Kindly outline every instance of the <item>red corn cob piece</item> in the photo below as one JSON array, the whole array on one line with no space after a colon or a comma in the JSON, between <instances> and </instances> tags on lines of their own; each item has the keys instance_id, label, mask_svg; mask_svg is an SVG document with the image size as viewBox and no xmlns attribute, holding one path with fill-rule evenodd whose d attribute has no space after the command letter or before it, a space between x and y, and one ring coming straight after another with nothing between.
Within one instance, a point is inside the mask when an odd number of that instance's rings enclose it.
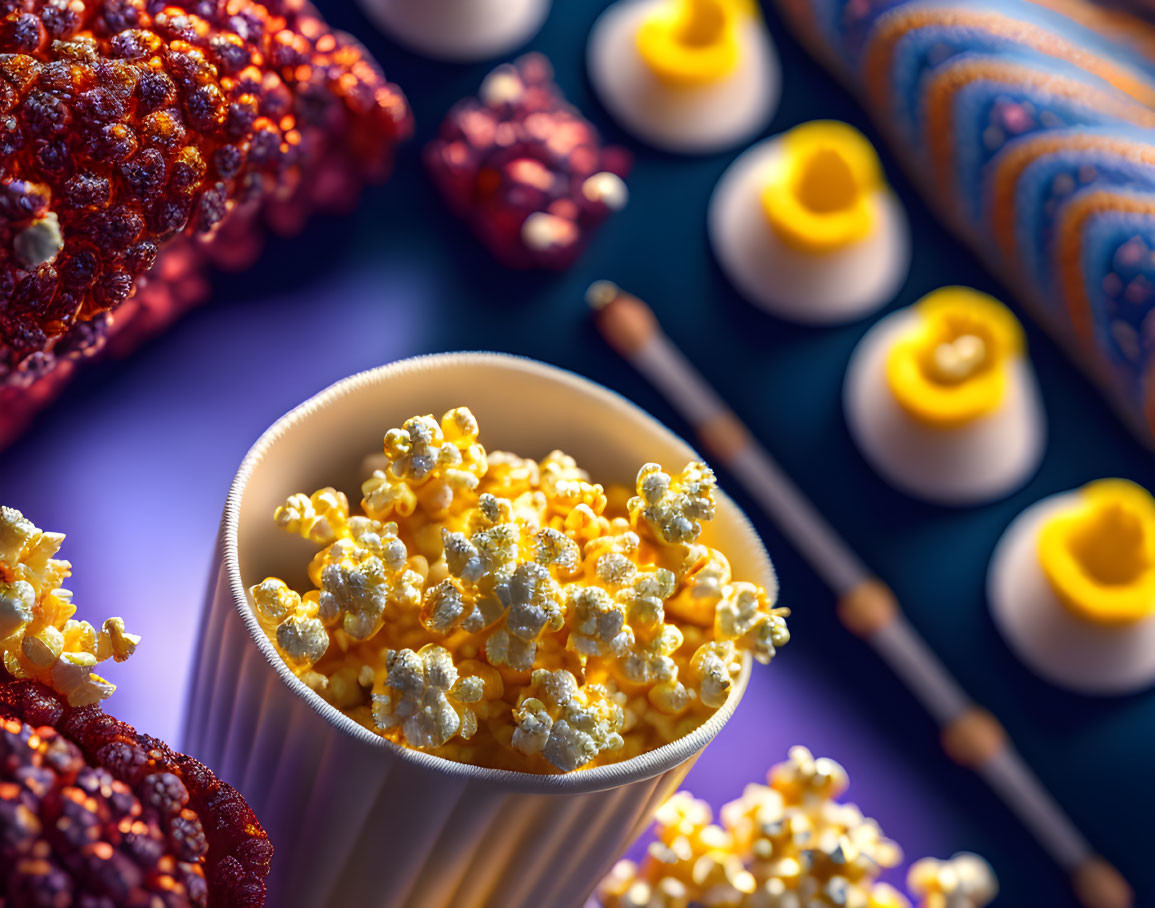
<instances>
[{"instance_id":1,"label":"red corn cob piece","mask_svg":"<svg viewBox=\"0 0 1155 908\"><path fill-rule=\"evenodd\" d=\"M105 714L99 706L72 708L39 682L14 680L0 668L0 905L27 906L68 904L88 908L143 906L234 908L263 905L272 851L269 839L242 797L197 761Z\"/></svg>"},{"instance_id":2,"label":"red corn cob piece","mask_svg":"<svg viewBox=\"0 0 1155 908\"><path fill-rule=\"evenodd\" d=\"M394 147L413 128L407 102L352 38L329 29L304 0L178 0L168 5L160 0L0 0L0 445L68 378L74 360L90 355L116 334L126 344L166 323L206 292L201 270L206 263L247 265L259 250L258 216L283 229L295 229L314 208L347 205L363 182L386 176Z\"/></svg>"}]
</instances>

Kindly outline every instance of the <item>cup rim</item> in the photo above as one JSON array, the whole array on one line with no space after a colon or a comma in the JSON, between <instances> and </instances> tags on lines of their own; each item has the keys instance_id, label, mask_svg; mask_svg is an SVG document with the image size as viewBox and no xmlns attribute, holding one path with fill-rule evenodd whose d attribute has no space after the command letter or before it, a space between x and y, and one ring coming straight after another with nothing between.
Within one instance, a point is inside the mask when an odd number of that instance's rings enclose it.
<instances>
[{"instance_id":1,"label":"cup rim","mask_svg":"<svg viewBox=\"0 0 1155 908\"><path fill-rule=\"evenodd\" d=\"M603 790L654 777L682 764L707 746L731 717L746 691L753 663L748 653L744 655L742 670L725 703L702 724L687 735L627 760L566 773L540 774L484 767L457 761L400 745L368 730L320 697L290 670L259 625L241 577L238 540L241 503L248 482L270 447L289 429L336 399L403 372L445 365L491 365L544 375L601 399L601 404L641 420L651 431L684 448L691 458L702 459L687 442L619 393L574 372L519 355L480 351L462 351L412 356L351 375L326 387L280 417L262 433L246 454L230 486L220 527L219 546L233 605L259 651L291 693L300 698L334 729L355 741L440 776L528 793L573 794ZM757 531L739 506L719 488L716 493L719 506L730 509L739 526L755 540L769 576L776 581L773 565Z\"/></svg>"}]
</instances>

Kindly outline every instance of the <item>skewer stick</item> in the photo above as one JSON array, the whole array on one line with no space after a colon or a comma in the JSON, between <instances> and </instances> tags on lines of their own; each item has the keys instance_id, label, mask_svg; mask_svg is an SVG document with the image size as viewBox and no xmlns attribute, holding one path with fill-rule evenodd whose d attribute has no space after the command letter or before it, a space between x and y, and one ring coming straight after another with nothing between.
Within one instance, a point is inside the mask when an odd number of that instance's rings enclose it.
<instances>
[{"instance_id":1,"label":"skewer stick","mask_svg":"<svg viewBox=\"0 0 1155 908\"><path fill-rule=\"evenodd\" d=\"M734 474L838 598L838 618L848 630L867 641L929 712L940 727L942 748L953 761L980 774L1070 877L1077 898L1085 908L1131 908L1135 899L1129 884L1115 868L1093 852L1089 844L1023 760L996 717L972 702L902 613L893 592L870 571L664 333L650 307L608 281L598 281L587 290L587 301L595 311L597 326L610 345L637 368L692 425L704 450Z\"/></svg>"}]
</instances>

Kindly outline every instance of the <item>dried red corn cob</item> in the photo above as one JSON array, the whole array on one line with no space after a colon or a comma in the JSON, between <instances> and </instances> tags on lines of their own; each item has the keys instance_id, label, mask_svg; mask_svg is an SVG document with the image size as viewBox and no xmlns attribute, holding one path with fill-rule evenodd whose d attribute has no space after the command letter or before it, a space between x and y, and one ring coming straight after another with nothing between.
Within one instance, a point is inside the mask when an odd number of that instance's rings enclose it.
<instances>
[{"instance_id":1,"label":"dried red corn cob","mask_svg":"<svg viewBox=\"0 0 1155 908\"><path fill-rule=\"evenodd\" d=\"M255 254L253 220L262 214L280 228L296 228L313 208L346 203L363 181L386 175L393 146L412 129L406 101L350 37L330 30L304 0L177 0L170 6L156 0L0 0L0 343L0 445L66 378L72 367L61 363L95 352L113 332L138 334L164 323L204 293L199 272L204 263L228 255L230 264L245 264ZM138 306L121 308L137 290Z\"/></svg>"},{"instance_id":2,"label":"dried red corn cob","mask_svg":"<svg viewBox=\"0 0 1155 908\"><path fill-rule=\"evenodd\" d=\"M262 906L273 847L243 798L197 761L105 714L99 706L69 708L53 691L35 681L16 681L0 668L0 905L75 905L96 908L117 905L212 906Z\"/></svg>"}]
</instances>

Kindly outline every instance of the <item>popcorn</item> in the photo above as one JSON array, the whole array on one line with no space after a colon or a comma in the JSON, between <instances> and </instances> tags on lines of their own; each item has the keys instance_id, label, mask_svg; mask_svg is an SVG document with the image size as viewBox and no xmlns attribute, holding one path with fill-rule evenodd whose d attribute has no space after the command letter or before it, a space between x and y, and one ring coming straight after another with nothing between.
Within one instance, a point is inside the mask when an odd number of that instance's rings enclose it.
<instances>
[{"instance_id":1,"label":"popcorn","mask_svg":"<svg viewBox=\"0 0 1155 908\"><path fill-rule=\"evenodd\" d=\"M73 619L72 593L61 586L72 570L69 562L53 558L65 538L63 534L42 531L14 508L4 507L0 509L0 663L17 679L35 679L51 686L74 706L91 705L110 696L116 686L91 671L97 665L110 659L120 663L132 655L141 638L128 632L121 617L106 620L99 635L89 623Z\"/></svg>"},{"instance_id":2,"label":"popcorn","mask_svg":"<svg viewBox=\"0 0 1155 908\"><path fill-rule=\"evenodd\" d=\"M622 605L603 589L592 586L571 588L567 606L571 619L570 646L583 658L593 655L606 657L626 655L634 642L633 630L625 625L625 611Z\"/></svg>"},{"instance_id":3,"label":"popcorn","mask_svg":"<svg viewBox=\"0 0 1155 908\"><path fill-rule=\"evenodd\" d=\"M415 652L410 649L386 652L387 673L383 682L373 693L373 719L379 729L390 729L400 727L405 741L413 747L426 748L442 746L457 734L468 740L477 730L476 716L467 706L482 699L483 685L480 679L460 676L450 652L442 646L428 645Z\"/></svg>"},{"instance_id":4,"label":"popcorn","mask_svg":"<svg viewBox=\"0 0 1155 908\"><path fill-rule=\"evenodd\" d=\"M628 502L630 518L636 524L643 520L660 541L671 545L694 542L701 532L701 522L713 519L715 511L713 497L716 481L713 473L704 463L692 463L675 478L662 471L660 465L651 463L644 466L639 473L636 486L637 495Z\"/></svg>"},{"instance_id":5,"label":"popcorn","mask_svg":"<svg viewBox=\"0 0 1155 908\"><path fill-rule=\"evenodd\" d=\"M486 484L492 494L511 500L540 486L540 465L531 459L524 459L508 452L495 451L488 453L487 459Z\"/></svg>"},{"instance_id":6,"label":"popcorn","mask_svg":"<svg viewBox=\"0 0 1155 908\"><path fill-rule=\"evenodd\" d=\"M365 512L370 518L383 520L391 516L406 517L413 513L417 505L417 499L409 485L399 478L378 470L362 484L362 506Z\"/></svg>"},{"instance_id":7,"label":"popcorn","mask_svg":"<svg viewBox=\"0 0 1155 908\"><path fill-rule=\"evenodd\" d=\"M330 640L323 623L319 619L293 614L277 625L275 640L279 651L293 664L303 667L309 667L318 661L325 653L329 646Z\"/></svg>"},{"instance_id":8,"label":"popcorn","mask_svg":"<svg viewBox=\"0 0 1155 908\"><path fill-rule=\"evenodd\" d=\"M283 581L276 578L269 578L251 588L251 592L258 617L263 621L275 625L297 611L301 606L301 596L286 585Z\"/></svg>"},{"instance_id":9,"label":"popcorn","mask_svg":"<svg viewBox=\"0 0 1155 908\"><path fill-rule=\"evenodd\" d=\"M506 664L523 672L533 667L537 637L545 630L559 630L564 622L561 588L545 568L536 563L522 563L516 568L507 585L507 594L510 604L504 628L497 629L487 640L486 651L494 665Z\"/></svg>"},{"instance_id":10,"label":"popcorn","mask_svg":"<svg viewBox=\"0 0 1155 908\"><path fill-rule=\"evenodd\" d=\"M284 505L278 507L274 514L274 519L279 527L320 544L329 544L335 540L349 517L348 498L331 487L316 491L312 496L296 494L289 497Z\"/></svg>"},{"instance_id":11,"label":"popcorn","mask_svg":"<svg viewBox=\"0 0 1155 908\"><path fill-rule=\"evenodd\" d=\"M706 706L718 708L725 703L733 684L741 670L741 664L736 650L732 643L725 641L704 644L695 652L690 664L691 676L699 697Z\"/></svg>"},{"instance_id":12,"label":"popcorn","mask_svg":"<svg viewBox=\"0 0 1155 908\"><path fill-rule=\"evenodd\" d=\"M848 785L845 770L831 759L815 759L806 748L794 747L787 761L771 768L767 785L748 784L741 797L722 806L718 826L709 805L680 790L656 812L655 838L641 867L629 861L620 861L598 887L597 896L602 908L682 908L689 904L754 908L910 908L910 902L894 888L878 881L881 872L902 862L901 850L852 804L836 801ZM996 896L997 886L989 866L975 855L963 854L944 862L926 858L912 866L907 886L923 908L981 908Z\"/></svg>"},{"instance_id":13,"label":"popcorn","mask_svg":"<svg viewBox=\"0 0 1155 908\"><path fill-rule=\"evenodd\" d=\"M667 610L678 619L700 626L709 626L714 620L715 610L731 580L730 564L721 553L703 546L688 559L690 566L685 574L681 591L667 603Z\"/></svg>"},{"instance_id":14,"label":"popcorn","mask_svg":"<svg viewBox=\"0 0 1155 908\"><path fill-rule=\"evenodd\" d=\"M27 581L17 581L11 584L0 583L0 639L6 638L24 627L32 621L36 595L34 588Z\"/></svg>"},{"instance_id":15,"label":"popcorn","mask_svg":"<svg viewBox=\"0 0 1155 908\"><path fill-rule=\"evenodd\" d=\"M476 488L479 476L486 471L485 451L476 441L478 428L475 418L465 407L445 413L439 424L431 415L412 417L401 428L389 430L384 441L384 452L389 464L387 471L377 470L363 486L363 505L368 516L380 519L394 512L401 517L410 515L418 502L427 513L437 514L449 509L455 495Z\"/></svg>"},{"instance_id":16,"label":"popcorn","mask_svg":"<svg viewBox=\"0 0 1155 908\"><path fill-rule=\"evenodd\" d=\"M613 751L622 748L624 741L619 733L624 720L623 712L605 687L598 685L580 685L573 674L565 670L549 671L540 669L533 672L531 687L540 696L528 698L513 712L516 724L512 745L516 751L529 755L540 753L554 766L564 771L571 771L594 760L602 751Z\"/></svg>"},{"instance_id":17,"label":"popcorn","mask_svg":"<svg viewBox=\"0 0 1155 908\"><path fill-rule=\"evenodd\" d=\"M577 467L575 459L555 449L540 464L541 486L547 500L555 512L563 516L568 515L574 508L584 505L595 514L602 514L607 502L603 487L590 482L589 474Z\"/></svg>"},{"instance_id":18,"label":"popcorn","mask_svg":"<svg viewBox=\"0 0 1155 908\"><path fill-rule=\"evenodd\" d=\"M968 853L960 853L945 861L929 858L921 859L910 868L907 884L912 893L922 899L922 905L926 908L977 908L993 900L998 895L998 883L989 864L979 856Z\"/></svg>"},{"instance_id":19,"label":"popcorn","mask_svg":"<svg viewBox=\"0 0 1155 908\"><path fill-rule=\"evenodd\" d=\"M349 534L338 539L318 554L310 568L310 574L321 590L317 600L318 615L327 628L339 626L351 637L358 640L369 639L379 630L389 608L403 609L415 607L420 601L424 577L407 567L407 548L397 536L397 524L382 524L353 524L343 530ZM270 577L265 583L277 580Z\"/></svg>"},{"instance_id":20,"label":"popcorn","mask_svg":"<svg viewBox=\"0 0 1155 908\"><path fill-rule=\"evenodd\" d=\"M767 662L789 638L784 619L765 589L734 579L724 554L695 541L714 512L712 473L700 463L672 476L649 464L640 471L633 499L628 489L598 485L570 456L556 450L539 462L481 447L477 420L460 407L441 416L415 416L387 433L373 473L361 486L363 514L350 514L346 495L332 487L288 497L274 515L275 524L320 546L307 571L313 589L297 591L273 576L250 588L254 614L289 666L309 687L360 724L399 744L486 766L530 772L564 772L626 759L692 732L727 700L747 654ZM90 644L91 652L117 651L115 626Z\"/></svg>"},{"instance_id":21,"label":"popcorn","mask_svg":"<svg viewBox=\"0 0 1155 908\"><path fill-rule=\"evenodd\" d=\"M578 569L580 558L580 550L577 544L560 530L548 527L539 531L534 538L535 544L534 557L537 564L553 568L560 574L568 574Z\"/></svg>"},{"instance_id":22,"label":"popcorn","mask_svg":"<svg viewBox=\"0 0 1155 908\"><path fill-rule=\"evenodd\" d=\"M723 598L717 603L715 615L715 638L724 641L737 641L752 653L755 659L764 664L768 663L775 654L776 648L785 645L789 640L789 633L784 619L767 605L765 590L745 582L728 585L724 590Z\"/></svg>"},{"instance_id":23,"label":"popcorn","mask_svg":"<svg viewBox=\"0 0 1155 908\"><path fill-rule=\"evenodd\" d=\"M97 659L102 662L110 658L119 663L124 661L135 652L136 645L140 642L139 636L126 633L123 618L107 618L97 639Z\"/></svg>"}]
</instances>

